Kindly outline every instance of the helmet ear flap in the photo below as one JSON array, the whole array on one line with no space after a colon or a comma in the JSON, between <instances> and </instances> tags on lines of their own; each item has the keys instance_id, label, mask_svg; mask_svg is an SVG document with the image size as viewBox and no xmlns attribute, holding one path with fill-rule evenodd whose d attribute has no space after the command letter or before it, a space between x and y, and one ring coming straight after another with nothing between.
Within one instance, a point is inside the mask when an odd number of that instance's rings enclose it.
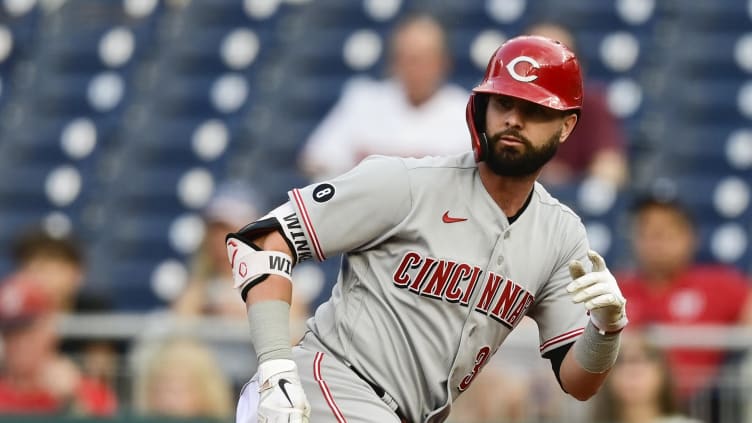
<instances>
[{"instance_id":1,"label":"helmet ear flap","mask_svg":"<svg viewBox=\"0 0 752 423\"><path fill-rule=\"evenodd\" d=\"M473 114L472 118L476 132L477 142L476 160L479 162L485 160L488 153L488 141L486 133L486 111L489 100L489 95L481 93L476 93L473 97Z\"/></svg>"},{"instance_id":2,"label":"helmet ear flap","mask_svg":"<svg viewBox=\"0 0 752 423\"><path fill-rule=\"evenodd\" d=\"M489 148L488 144L488 140L485 131L480 133L479 134L479 141L478 158L477 160L478 162L486 160Z\"/></svg>"}]
</instances>

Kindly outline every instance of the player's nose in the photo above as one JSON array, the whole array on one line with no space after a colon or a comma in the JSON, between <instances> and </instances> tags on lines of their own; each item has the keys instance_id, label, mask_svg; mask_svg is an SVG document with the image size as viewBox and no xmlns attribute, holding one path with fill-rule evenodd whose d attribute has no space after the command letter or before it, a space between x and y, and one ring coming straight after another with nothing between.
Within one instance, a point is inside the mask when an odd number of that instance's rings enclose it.
<instances>
[{"instance_id":1,"label":"player's nose","mask_svg":"<svg viewBox=\"0 0 752 423\"><path fill-rule=\"evenodd\" d=\"M504 116L504 121L505 127L522 127L524 122L524 115L519 105L515 103L512 107L507 110Z\"/></svg>"}]
</instances>

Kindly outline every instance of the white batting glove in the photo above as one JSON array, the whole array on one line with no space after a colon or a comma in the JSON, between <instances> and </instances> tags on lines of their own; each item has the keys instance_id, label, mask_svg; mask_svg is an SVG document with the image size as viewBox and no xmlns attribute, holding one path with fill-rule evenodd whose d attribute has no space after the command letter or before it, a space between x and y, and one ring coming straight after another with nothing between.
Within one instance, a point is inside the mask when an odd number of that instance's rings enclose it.
<instances>
[{"instance_id":1,"label":"white batting glove","mask_svg":"<svg viewBox=\"0 0 752 423\"><path fill-rule=\"evenodd\" d=\"M591 321L601 334L617 332L623 329L628 321L625 308L626 300L623 296L614 277L607 268L604 259L596 252L590 249L588 256L592 264L592 271L587 273L582 262L575 260L569 263L570 276L574 279L566 288L568 292L573 295L573 303L583 303L589 312Z\"/></svg>"},{"instance_id":2,"label":"white batting glove","mask_svg":"<svg viewBox=\"0 0 752 423\"><path fill-rule=\"evenodd\" d=\"M295 362L287 359L272 359L261 363L258 367L259 393L260 395L258 409L258 423L308 423L310 415L310 406L302 387Z\"/></svg>"}]
</instances>

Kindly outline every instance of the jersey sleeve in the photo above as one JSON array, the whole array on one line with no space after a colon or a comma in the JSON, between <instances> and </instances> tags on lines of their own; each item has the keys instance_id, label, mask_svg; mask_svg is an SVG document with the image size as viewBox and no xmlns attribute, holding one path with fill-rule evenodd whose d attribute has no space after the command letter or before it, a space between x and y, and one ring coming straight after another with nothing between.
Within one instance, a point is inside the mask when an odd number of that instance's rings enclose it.
<instances>
[{"instance_id":1,"label":"jersey sleeve","mask_svg":"<svg viewBox=\"0 0 752 423\"><path fill-rule=\"evenodd\" d=\"M306 240L316 259L323 260L332 255L358 250L388 235L408 214L412 207L412 201L408 173L402 159L379 156L371 156L350 171L338 177L299 189L294 189L289 192L290 202L300 222Z\"/></svg>"},{"instance_id":2,"label":"jersey sleeve","mask_svg":"<svg viewBox=\"0 0 752 423\"><path fill-rule=\"evenodd\" d=\"M584 227L579 221L570 232L570 238L565 240L565 247L557 262L554 272L542 291L530 314L539 327L540 354L545 357L548 352L573 341L582 334L588 319L585 306L573 303L571 296L565 288L571 281L568 265L571 260L581 260L587 266L591 265L586 255L589 247Z\"/></svg>"}]
</instances>

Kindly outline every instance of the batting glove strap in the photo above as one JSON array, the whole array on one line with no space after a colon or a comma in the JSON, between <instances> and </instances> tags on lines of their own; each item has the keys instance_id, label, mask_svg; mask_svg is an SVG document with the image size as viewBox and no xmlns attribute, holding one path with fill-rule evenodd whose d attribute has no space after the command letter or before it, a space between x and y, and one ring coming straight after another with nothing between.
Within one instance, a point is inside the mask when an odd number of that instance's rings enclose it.
<instances>
[{"instance_id":1,"label":"batting glove strap","mask_svg":"<svg viewBox=\"0 0 752 423\"><path fill-rule=\"evenodd\" d=\"M628 319L625 313L617 322L610 324L606 324L599 322L594 314L591 312L589 312L590 318L592 324L599 334L603 335L614 334L620 333L628 324Z\"/></svg>"},{"instance_id":2,"label":"batting glove strap","mask_svg":"<svg viewBox=\"0 0 752 423\"><path fill-rule=\"evenodd\" d=\"M260 386L266 383L271 378L276 375L283 373L294 372L297 379L297 365L293 360L285 359L274 359L270 360L266 360L259 365L257 371Z\"/></svg>"},{"instance_id":3,"label":"batting glove strap","mask_svg":"<svg viewBox=\"0 0 752 423\"><path fill-rule=\"evenodd\" d=\"M258 368L259 394L258 416L260 422L308 423L310 415L310 406L302 387L296 365L292 360L279 359L263 361Z\"/></svg>"},{"instance_id":4,"label":"batting glove strap","mask_svg":"<svg viewBox=\"0 0 752 423\"><path fill-rule=\"evenodd\" d=\"M620 331L627 325L628 321L626 314L626 300L622 294L614 277L607 268L604 260L599 254L592 250L587 253L592 265L592 272L586 272L583 263L579 261L571 261L569 268L573 281L567 286L567 290L572 296L573 303L583 303L588 311L592 323L601 335L608 333L616 333Z\"/></svg>"},{"instance_id":5,"label":"batting glove strap","mask_svg":"<svg viewBox=\"0 0 752 423\"><path fill-rule=\"evenodd\" d=\"M262 281L269 275L276 275L281 276L291 281L291 274L293 266L293 258L282 252L262 250L255 246L247 244L241 239L229 236L226 242L228 257L232 268L234 287L239 290L244 301L249 289Z\"/></svg>"}]
</instances>

